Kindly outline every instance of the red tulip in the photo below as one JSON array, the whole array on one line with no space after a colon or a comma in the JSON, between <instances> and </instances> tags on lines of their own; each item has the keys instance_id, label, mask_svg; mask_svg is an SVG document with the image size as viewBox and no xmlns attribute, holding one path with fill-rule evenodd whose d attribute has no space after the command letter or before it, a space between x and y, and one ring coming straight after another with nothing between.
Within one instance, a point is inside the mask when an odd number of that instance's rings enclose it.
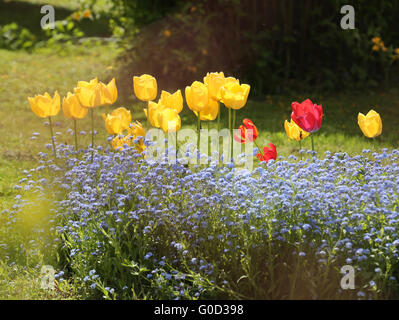
<instances>
[{"instance_id":1,"label":"red tulip","mask_svg":"<svg viewBox=\"0 0 399 320\"><path fill-rule=\"evenodd\" d=\"M292 102L292 112L291 117L294 122L302 129L307 132L314 132L319 130L322 124L323 110L321 105L313 104L311 100L307 99L300 104L297 102Z\"/></svg>"},{"instance_id":2,"label":"red tulip","mask_svg":"<svg viewBox=\"0 0 399 320\"><path fill-rule=\"evenodd\" d=\"M258 135L258 130L251 120L247 119L244 119L243 122L244 125L240 125L238 129L240 133L240 137L234 134L234 138L237 142L242 143L252 142L257 139Z\"/></svg>"},{"instance_id":3,"label":"red tulip","mask_svg":"<svg viewBox=\"0 0 399 320\"><path fill-rule=\"evenodd\" d=\"M272 159L275 160L276 160L277 157L277 153L275 145L271 143L269 143L269 147L265 146L263 150L263 155L260 153L257 154L257 156L260 161L264 161L267 162Z\"/></svg>"}]
</instances>

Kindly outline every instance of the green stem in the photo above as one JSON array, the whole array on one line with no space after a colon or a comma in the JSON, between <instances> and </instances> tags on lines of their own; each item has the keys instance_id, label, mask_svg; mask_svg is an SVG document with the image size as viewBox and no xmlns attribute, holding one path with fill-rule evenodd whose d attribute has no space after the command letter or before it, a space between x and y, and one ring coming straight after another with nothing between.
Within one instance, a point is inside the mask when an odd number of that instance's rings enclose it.
<instances>
[{"instance_id":1,"label":"green stem","mask_svg":"<svg viewBox=\"0 0 399 320\"><path fill-rule=\"evenodd\" d=\"M198 112L197 127L197 132L198 136L197 141L197 147L199 153L200 147L200 125L201 127L200 120L200 112Z\"/></svg>"},{"instance_id":2,"label":"green stem","mask_svg":"<svg viewBox=\"0 0 399 320\"><path fill-rule=\"evenodd\" d=\"M49 119L49 124L51 136L51 138L53 149L54 156L56 159L56 150L53 131L52 125L52 121L50 116L48 117Z\"/></svg>"},{"instance_id":3,"label":"green stem","mask_svg":"<svg viewBox=\"0 0 399 320\"><path fill-rule=\"evenodd\" d=\"M299 142L299 148L300 158L302 161L302 152L301 154L302 147L302 143L300 139Z\"/></svg>"},{"instance_id":4,"label":"green stem","mask_svg":"<svg viewBox=\"0 0 399 320\"><path fill-rule=\"evenodd\" d=\"M230 152L231 150L230 155L231 157L230 161L233 157L233 132L232 134L233 130L231 121L232 119L231 112L231 108L229 108L229 129L231 141L230 150L231 148Z\"/></svg>"},{"instance_id":5,"label":"green stem","mask_svg":"<svg viewBox=\"0 0 399 320\"><path fill-rule=\"evenodd\" d=\"M261 149L255 139L254 142L259 151L259 153L262 153L262 149Z\"/></svg>"},{"instance_id":6,"label":"green stem","mask_svg":"<svg viewBox=\"0 0 399 320\"><path fill-rule=\"evenodd\" d=\"M211 156L211 150L210 146L211 148L210 139L211 139L209 134L210 130L210 121L207 121L208 137L208 156Z\"/></svg>"},{"instance_id":7,"label":"green stem","mask_svg":"<svg viewBox=\"0 0 399 320\"><path fill-rule=\"evenodd\" d=\"M92 157L91 162L93 162L94 154L94 112L93 108L90 108L91 118L91 125L92 137L92 141L91 145L92 149Z\"/></svg>"},{"instance_id":8,"label":"green stem","mask_svg":"<svg viewBox=\"0 0 399 320\"><path fill-rule=\"evenodd\" d=\"M75 150L78 151L78 147L77 132L77 123L76 119L72 120L74 121L74 128L75 144Z\"/></svg>"},{"instance_id":9,"label":"green stem","mask_svg":"<svg viewBox=\"0 0 399 320\"><path fill-rule=\"evenodd\" d=\"M221 103L219 103L218 115L217 122L217 126L218 132L220 131L220 127L221 111Z\"/></svg>"},{"instance_id":10,"label":"green stem","mask_svg":"<svg viewBox=\"0 0 399 320\"><path fill-rule=\"evenodd\" d=\"M310 134L311 138L312 151L316 150L314 148L314 141L313 134Z\"/></svg>"}]
</instances>

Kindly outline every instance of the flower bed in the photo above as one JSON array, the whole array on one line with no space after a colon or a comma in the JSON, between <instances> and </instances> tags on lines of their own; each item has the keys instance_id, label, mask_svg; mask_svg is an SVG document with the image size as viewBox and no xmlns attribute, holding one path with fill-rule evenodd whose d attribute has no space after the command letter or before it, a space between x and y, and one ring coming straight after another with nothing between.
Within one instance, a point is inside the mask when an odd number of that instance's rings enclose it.
<instances>
[{"instance_id":1,"label":"flower bed","mask_svg":"<svg viewBox=\"0 0 399 320\"><path fill-rule=\"evenodd\" d=\"M69 277L84 283L91 297L168 299L229 298L285 299L290 298L381 298L398 296L398 219L399 151L376 153L365 150L363 154L351 157L346 154L325 154L325 159L309 158L299 161L294 156L275 162L262 163L252 172L235 168L233 164L225 166L189 166L177 163L173 165L159 162L150 164L132 147L116 152L98 147L93 158L90 149L77 153L70 147L58 145L58 164L44 156L41 166L31 171L21 185L35 193L38 198L57 199L54 214L47 219L55 219L57 238L46 246L58 246L59 264L63 271L57 274L58 279ZM355 268L356 290L342 290L340 268L348 264ZM29 203L20 200L19 204L9 214L18 222L18 212Z\"/></svg>"}]
</instances>

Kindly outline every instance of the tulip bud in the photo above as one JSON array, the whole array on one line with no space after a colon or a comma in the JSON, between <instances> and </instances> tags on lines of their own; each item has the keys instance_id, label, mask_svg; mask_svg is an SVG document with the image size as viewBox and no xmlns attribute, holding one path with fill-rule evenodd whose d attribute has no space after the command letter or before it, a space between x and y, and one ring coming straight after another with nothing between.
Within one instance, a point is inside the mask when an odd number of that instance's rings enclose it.
<instances>
[{"instance_id":1,"label":"tulip bud","mask_svg":"<svg viewBox=\"0 0 399 320\"><path fill-rule=\"evenodd\" d=\"M208 89L205 84L202 83L198 81L195 81L191 86L187 86L185 90L186 101L188 105L189 108L193 111L200 112L205 108L207 107L209 102Z\"/></svg>"},{"instance_id":2,"label":"tulip bud","mask_svg":"<svg viewBox=\"0 0 399 320\"><path fill-rule=\"evenodd\" d=\"M310 133L307 132L302 129L294 122L291 120L289 123L286 119L284 125L284 126L287 136L291 139L298 141L302 140L309 136Z\"/></svg>"},{"instance_id":3,"label":"tulip bud","mask_svg":"<svg viewBox=\"0 0 399 320\"><path fill-rule=\"evenodd\" d=\"M151 75L143 74L143 75L139 77L135 76L133 79L133 85L135 94L138 99L144 101L151 101L155 99L157 95L157 83L156 79L152 76Z\"/></svg>"},{"instance_id":4,"label":"tulip bud","mask_svg":"<svg viewBox=\"0 0 399 320\"><path fill-rule=\"evenodd\" d=\"M358 114L358 124L361 130L365 136L369 138L373 138L381 134L382 132L382 121L380 116L376 111L372 110L371 110L365 115L361 113Z\"/></svg>"}]
</instances>

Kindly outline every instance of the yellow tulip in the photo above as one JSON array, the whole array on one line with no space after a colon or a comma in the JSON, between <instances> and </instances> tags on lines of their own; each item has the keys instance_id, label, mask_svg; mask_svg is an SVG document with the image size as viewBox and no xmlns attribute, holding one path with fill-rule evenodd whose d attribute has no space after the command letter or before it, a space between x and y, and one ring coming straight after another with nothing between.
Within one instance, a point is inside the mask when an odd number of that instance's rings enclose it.
<instances>
[{"instance_id":1,"label":"yellow tulip","mask_svg":"<svg viewBox=\"0 0 399 320\"><path fill-rule=\"evenodd\" d=\"M220 105L219 101L210 98L208 104L200 113L200 120L205 121L211 121L215 120L218 114ZM198 118L198 112L194 111L195 114Z\"/></svg>"},{"instance_id":2,"label":"yellow tulip","mask_svg":"<svg viewBox=\"0 0 399 320\"><path fill-rule=\"evenodd\" d=\"M141 123L137 121L136 122L131 124L128 129L128 133L136 138L142 136L140 137L145 137L146 133Z\"/></svg>"},{"instance_id":3,"label":"yellow tulip","mask_svg":"<svg viewBox=\"0 0 399 320\"><path fill-rule=\"evenodd\" d=\"M182 111L183 107L183 98L181 92L181 90L177 90L175 93L171 94L169 92L162 90L161 95L159 102L159 104L163 105L163 107L168 108L174 109L179 113Z\"/></svg>"},{"instance_id":4,"label":"yellow tulip","mask_svg":"<svg viewBox=\"0 0 399 320\"><path fill-rule=\"evenodd\" d=\"M250 86L246 84L239 84L238 80L231 80L226 83L221 89L221 97L223 102L228 108L235 109L240 109L245 106L248 96L250 90Z\"/></svg>"},{"instance_id":5,"label":"yellow tulip","mask_svg":"<svg viewBox=\"0 0 399 320\"><path fill-rule=\"evenodd\" d=\"M181 127L181 119L178 113L175 109L166 108L161 111L160 111L159 115L160 125L161 129L165 132L174 132L178 131Z\"/></svg>"},{"instance_id":6,"label":"yellow tulip","mask_svg":"<svg viewBox=\"0 0 399 320\"><path fill-rule=\"evenodd\" d=\"M112 141L111 140L111 144L115 150L119 148L121 150L123 150L125 144L129 146L131 146L132 138L133 137L129 135L125 136L116 135L118 136L114 137Z\"/></svg>"},{"instance_id":7,"label":"yellow tulip","mask_svg":"<svg viewBox=\"0 0 399 320\"><path fill-rule=\"evenodd\" d=\"M220 89L225 83L226 79L223 72L218 73L216 72L214 73L207 73L207 74L204 78L204 83L207 85L210 97L215 100L221 100Z\"/></svg>"},{"instance_id":8,"label":"yellow tulip","mask_svg":"<svg viewBox=\"0 0 399 320\"><path fill-rule=\"evenodd\" d=\"M121 134L123 130L129 129L129 125L131 121L132 120L130 111L122 107L119 108L115 109L112 113L107 115L103 114L103 118L105 122L105 126L108 133L111 134Z\"/></svg>"},{"instance_id":9,"label":"yellow tulip","mask_svg":"<svg viewBox=\"0 0 399 320\"><path fill-rule=\"evenodd\" d=\"M193 111L200 112L205 108L206 108L209 102L209 100L208 89L206 85L198 81L195 81L191 86L187 86L185 90L185 94L187 103L189 108Z\"/></svg>"},{"instance_id":10,"label":"yellow tulip","mask_svg":"<svg viewBox=\"0 0 399 320\"><path fill-rule=\"evenodd\" d=\"M140 139L139 138L139 142L134 145L136 149L138 152L142 152L145 150L146 146L145 146L143 138L145 138L146 133L140 122L136 121L135 123L131 124L129 129L128 130L129 134L133 137L133 140L139 137L143 137Z\"/></svg>"},{"instance_id":11,"label":"yellow tulip","mask_svg":"<svg viewBox=\"0 0 399 320\"><path fill-rule=\"evenodd\" d=\"M97 77L89 82L83 81L78 81L77 86L74 91L80 102L84 107L89 108L93 108L105 104L103 84L99 83Z\"/></svg>"},{"instance_id":12,"label":"yellow tulip","mask_svg":"<svg viewBox=\"0 0 399 320\"><path fill-rule=\"evenodd\" d=\"M114 78L106 85L101 82L102 95L104 104L113 104L117 100L118 94L116 85L115 80L115 78Z\"/></svg>"},{"instance_id":13,"label":"yellow tulip","mask_svg":"<svg viewBox=\"0 0 399 320\"><path fill-rule=\"evenodd\" d=\"M32 110L37 116L41 118L45 118L51 116L56 116L60 110L60 97L57 91L55 91L53 99L47 92L43 95L36 95L33 97L28 97L28 100L30 104Z\"/></svg>"},{"instance_id":14,"label":"yellow tulip","mask_svg":"<svg viewBox=\"0 0 399 320\"><path fill-rule=\"evenodd\" d=\"M68 92L67 97L63 97L62 109L65 117L72 120L83 119L86 115L88 111L89 110L81 105L79 100L76 95L71 93L72 92Z\"/></svg>"},{"instance_id":15,"label":"yellow tulip","mask_svg":"<svg viewBox=\"0 0 399 320\"><path fill-rule=\"evenodd\" d=\"M284 125L284 126L287 136L291 139L298 141L302 140L309 136L310 133L307 132L302 129L294 122L291 120L289 123L286 119Z\"/></svg>"},{"instance_id":16,"label":"yellow tulip","mask_svg":"<svg viewBox=\"0 0 399 320\"><path fill-rule=\"evenodd\" d=\"M151 101L155 99L157 95L157 83L156 79L152 76L151 75L143 74L143 75L139 77L135 76L133 79L133 85L135 94L138 99L144 101Z\"/></svg>"},{"instance_id":17,"label":"yellow tulip","mask_svg":"<svg viewBox=\"0 0 399 320\"><path fill-rule=\"evenodd\" d=\"M373 138L381 134L382 132L382 121L380 116L376 111L372 110L371 110L366 114L368 115L365 115L361 113L358 114L358 124L361 130L365 136L369 138Z\"/></svg>"},{"instance_id":18,"label":"yellow tulip","mask_svg":"<svg viewBox=\"0 0 399 320\"><path fill-rule=\"evenodd\" d=\"M153 127L160 128L160 125L159 114L164 108L164 106L158 103L152 102L154 101L149 101L148 104L148 108L143 110L146 116L150 123Z\"/></svg>"}]
</instances>

